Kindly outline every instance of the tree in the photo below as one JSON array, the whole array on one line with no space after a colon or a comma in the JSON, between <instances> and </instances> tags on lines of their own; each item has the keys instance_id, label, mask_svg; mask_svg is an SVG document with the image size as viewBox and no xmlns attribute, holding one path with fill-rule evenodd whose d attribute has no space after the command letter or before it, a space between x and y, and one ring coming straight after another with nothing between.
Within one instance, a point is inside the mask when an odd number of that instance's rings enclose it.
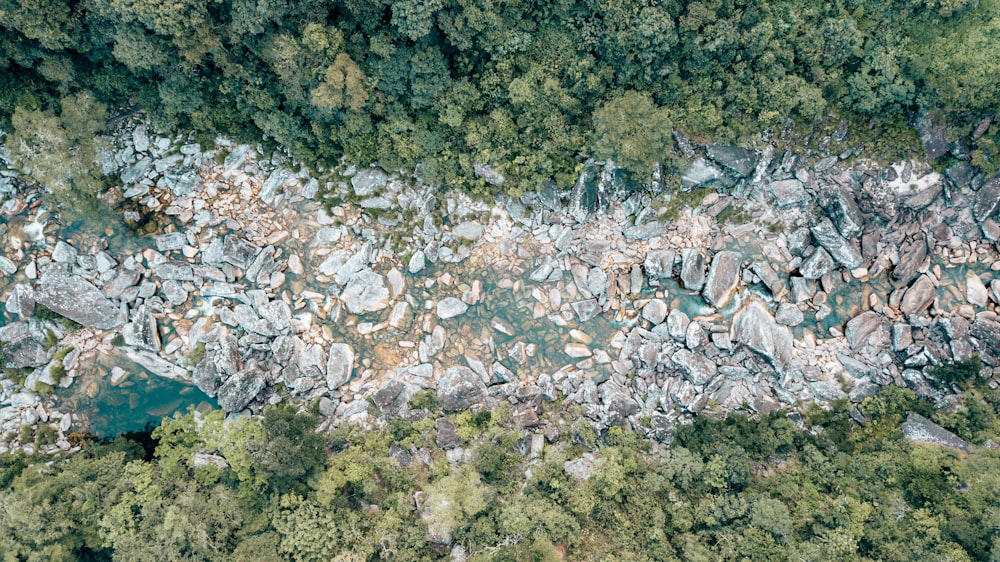
<instances>
[{"instance_id":1,"label":"tree","mask_svg":"<svg viewBox=\"0 0 1000 562\"><path fill-rule=\"evenodd\" d=\"M317 88L312 91L312 104L317 107L330 110L335 109L346 108L356 111L360 110L367 102L368 94L365 88L366 77L347 53L340 53L326 70L324 80Z\"/></svg>"},{"instance_id":2,"label":"tree","mask_svg":"<svg viewBox=\"0 0 1000 562\"><path fill-rule=\"evenodd\" d=\"M656 163L670 159L672 125L669 111L656 105L649 94L635 91L629 91L601 105L594 113L593 117L595 133L594 150L595 156L602 159L609 158L615 160L619 166L641 173L648 173Z\"/></svg>"},{"instance_id":3,"label":"tree","mask_svg":"<svg viewBox=\"0 0 1000 562\"><path fill-rule=\"evenodd\" d=\"M13 165L49 191L55 204L72 217L82 213L81 204L85 204L100 192L104 185L97 163L97 154L101 141L94 136L103 130L107 111L104 105L96 101L89 92L80 92L61 99L61 110L58 114L52 109L41 110L17 107L11 119L14 131L6 141Z\"/></svg>"}]
</instances>

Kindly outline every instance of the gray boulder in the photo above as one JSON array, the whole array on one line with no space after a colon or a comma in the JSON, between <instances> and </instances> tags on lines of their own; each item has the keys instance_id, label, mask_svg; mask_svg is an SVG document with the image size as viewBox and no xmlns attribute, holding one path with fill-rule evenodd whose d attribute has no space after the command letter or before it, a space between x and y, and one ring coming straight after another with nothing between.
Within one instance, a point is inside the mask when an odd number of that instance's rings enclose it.
<instances>
[{"instance_id":1,"label":"gray boulder","mask_svg":"<svg viewBox=\"0 0 1000 562\"><path fill-rule=\"evenodd\" d=\"M355 357L351 346L345 343L335 343L330 346L326 371L326 377L327 387L333 391L349 381L353 373Z\"/></svg>"},{"instance_id":2,"label":"gray boulder","mask_svg":"<svg viewBox=\"0 0 1000 562\"><path fill-rule=\"evenodd\" d=\"M973 215L978 221L982 222L995 216L997 210L1000 205L1000 177L995 177L987 182L976 192L973 207Z\"/></svg>"},{"instance_id":3,"label":"gray boulder","mask_svg":"<svg viewBox=\"0 0 1000 562\"><path fill-rule=\"evenodd\" d=\"M705 258L700 252L693 248L689 248L682 251L681 281L684 288L689 290L700 291L704 285L705 281Z\"/></svg>"},{"instance_id":4,"label":"gray boulder","mask_svg":"<svg viewBox=\"0 0 1000 562\"><path fill-rule=\"evenodd\" d=\"M0 333L0 350L4 359L4 368L32 368L44 365L49 362L49 355L44 346L44 339L31 331L26 323L20 322L3 327Z\"/></svg>"},{"instance_id":5,"label":"gray boulder","mask_svg":"<svg viewBox=\"0 0 1000 562\"><path fill-rule=\"evenodd\" d=\"M829 218L824 217L811 227L811 232L816 241L825 249L826 249L834 260L848 269L855 269L863 265L864 261L858 249L842 236Z\"/></svg>"},{"instance_id":6,"label":"gray boulder","mask_svg":"<svg viewBox=\"0 0 1000 562\"><path fill-rule=\"evenodd\" d=\"M642 317L653 325L657 325L662 323L666 317L668 309L667 305L663 300L653 298L642 308Z\"/></svg>"},{"instance_id":7,"label":"gray boulder","mask_svg":"<svg viewBox=\"0 0 1000 562\"><path fill-rule=\"evenodd\" d=\"M853 194L843 187L826 185L822 193L822 204L824 211L834 224L843 237L849 239L854 238L861 234L864 219L858 206Z\"/></svg>"},{"instance_id":8,"label":"gray boulder","mask_svg":"<svg viewBox=\"0 0 1000 562\"><path fill-rule=\"evenodd\" d=\"M871 347L878 348L888 343L888 331L885 322L876 312L868 310L846 322L845 336L850 347L856 350L865 347Z\"/></svg>"},{"instance_id":9,"label":"gray boulder","mask_svg":"<svg viewBox=\"0 0 1000 562\"><path fill-rule=\"evenodd\" d=\"M738 312L734 318L731 329L731 337L733 341L743 344L766 358L771 365L780 373L784 373L791 367L792 359L792 337L788 328L778 325L765 304L757 299L753 299Z\"/></svg>"},{"instance_id":10,"label":"gray boulder","mask_svg":"<svg viewBox=\"0 0 1000 562\"><path fill-rule=\"evenodd\" d=\"M442 409L447 412L455 412L465 410L482 403L486 394L486 388L476 373L466 366L455 366L447 369L444 376L438 383L437 396Z\"/></svg>"},{"instance_id":11,"label":"gray boulder","mask_svg":"<svg viewBox=\"0 0 1000 562\"><path fill-rule=\"evenodd\" d=\"M894 267L892 271L892 275L895 279L908 281L915 277L927 258L928 252L927 243L924 236L920 235L915 238L904 245L900 251L899 260Z\"/></svg>"},{"instance_id":12,"label":"gray boulder","mask_svg":"<svg viewBox=\"0 0 1000 562\"><path fill-rule=\"evenodd\" d=\"M602 205L602 200L599 182L600 171L597 165L588 162L570 193L569 214L580 223L586 222L592 214L598 211Z\"/></svg>"},{"instance_id":13,"label":"gray boulder","mask_svg":"<svg viewBox=\"0 0 1000 562\"><path fill-rule=\"evenodd\" d=\"M830 272L835 267L835 263L829 253L824 248L820 247L801 263L799 270L801 277L808 279L818 279Z\"/></svg>"},{"instance_id":14,"label":"gray boulder","mask_svg":"<svg viewBox=\"0 0 1000 562\"><path fill-rule=\"evenodd\" d=\"M917 443L938 445L956 449L966 452L970 452L971 448L969 444L953 433L917 413L910 413L905 422L900 426L904 435L909 441Z\"/></svg>"},{"instance_id":15,"label":"gray boulder","mask_svg":"<svg viewBox=\"0 0 1000 562\"><path fill-rule=\"evenodd\" d=\"M123 312L99 290L79 276L67 273L51 272L43 275L36 296L36 302L63 316L71 319L85 326L103 329L111 329L122 325L126 321Z\"/></svg>"},{"instance_id":16,"label":"gray boulder","mask_svg":"<svg viewBox=\"0 0 1000 562\"><path fill-rule=\"evenodd\" d=\"M217 397L220 408L227 412L233 412L243 410L263 389L266 383L257 368L249 368L230 377L218 388Z\"/></svg>"},{"instance_id":17,"label":"gray boulder","mask_svg":"<svg viewBox=\"0 0 1000 562\"><path fill-rule=\"evenodd\" d=\"M674 353L671 359L682 371L685 379L696 385L701 386L705 385L712 381L717 375L717 367L715 363L703 355L685 349L681 349Z\"/></svg>"},{"instance_id":18,"label":"gray boulder","mask_svg":"<svg viewBox=\"0 0 1000 562\"><path fill-rule=\"evenodd\" d=\"M918 118L917 129L921 141L925 149L928 158L932 160L945 155L950 151L950 144L946 136L946 126L936 114L925 112Z\"/></svg>"},{"instance_id":19,"label":"gray boulder","mask_svg":"<svg viewBox=\"0 0 1000 562\"><path fill-rule=\"evenodd\" d=\"M675 252L671 249L664 249L660 250L649 250L644 261L643 267L647 276L652 279L659 279L673 277L673 265L675 257Z\"/></svg>"},{"instance_id":20,"label":"gray boulder","mask_svg":"<svg viewBox=\"0 0 1000 562\"><path fill-rule=\"evenodd\" d=\"M341 294L340 298L351 313L360 314L382 310L388 306L389 292L384 283L383 277L369 269L365 269L352 276Z\"/></svg>"},{"instance_id":21,"label":"gray boulder","mask_svg":"<svg viewBox=\"0 0 1000 562\"><path fill-rule=\"evenodd\" d=\"M408 402L411 394L407 385L403 382L395 379L392 379L385 383L372 395L371 399L374 405L382 412L388 414L397 414Z\"/></svg>"},{"instance_id":22,"label":"gray boulder","mask_svg":"<svg viewBox=\"0 0 1000 562\"><path fill-rule=\"evenodd\" d=\"M667 331L670 337L677 341L685 341L686 337L686 332L690 323L689 316L679 309L673 308L669 313L666 319L667 325Z\"/></svg>"},{"instance_id":23,"label":"gray boulder","mask_svg":"<svg viewBox=\"0 0 1000 562\"><path fill-rule=\"evenodd\" d=\"M474 174L479 178L492 185L499 186L503 184L505 180L503 173L488 164L475 163L473 167Z\"/></svg>"},{"instance_id":24,"label":"gray boulder","mask_svg":"<svg viewBox=\"0 0 1000 562\"><path fill-rule=\"evenodd\" d=\"M804 321L804 316L801 310L795 304L789 303L782 303L779 306L775 315L775 322L788 326L796 326L800 324Z\"/></svg>"},{"instance_id":25,"label":"gray boulder","mask_svg":"<svg viewBox=\"0 0 1000 562\"><path fill-rule=\"evenodd\" d=\"M933 302L937 295L936 287L932 279L928 275L924 274L919 277L906 291L900 303L899 310L906 315L919 314L928 309Z\"/></svg>"},{"instance_id":26,"label":"gray boulder","mask_svg":"<svg viewBox=\"0 0 1000 562\"><path fill-rule=\"evenodd\" d=\"M705 158L698 157L693 160L688 168L681 174L682 188L687 189L698 187L716 186L721 187L731 187L734 182L723 173L719 168L708 162Z\"/></svg>"},{"instance_id":27,"label":"gray boulder","mask_svg":"<svg viewBox=\"0 0 1000 562\"><path fill-rule=\"evenodd\" d=\"M135 312L132 322L125 325L122 334L126 344L130 346L155 352L160 350L161 344L156 321L148 307L141 305Z\"/></svg>"},{"instance_id":28,"label":"gray boulder","mask_svg":"<svg viewBox=\"0 0 1000 562\"><path fill-rule=\"evenodd\" d=\"M742 256L738 252L728 251L721 251L714 256L702 294L706 302L717 308L724 308L730 301L735 291L740 278L740 268L742 261Z\"/></svg>"},{"instance_id":29,"label":"gray boulder","mask_svg":"<svg viewBox=\"0 0 1000 562\"><path fill-rule=\"evenodd\" d=\"M182 232L171 232L155 237L154 241L158 251L163 252L182 250L187 243L187 236Z\"/></svg>"},{"instance_id":30,"label":"gray boulder","mask_svg":"<svg viewBox=\"0 0 1000 562\"><path fill-rule=\"evenodd\" d=\"M245 270L261 249L236 234L230 234L225 237L223 245L222 256L223 261Z\"/></svg>"},{"instance_id":31,"label":"gray boulder","mask_svg":"<svg viewBox=\"0 0 1000 562\"><path fill-rule=\"evenodd\" d=\"M754 153L749 150L737 146L725 145L709 145L706 149L707 156L728 170L740 177L747 177L754 171L756 159Z\"/></svg>"},{"instance_id":32,"label":"gray boulder","mask_svg":"<svg viewBox=\"0 0 1000 562\"><path fill-rule=\"evenodd\" d=\"M378 169L370 168L359 171L352 177L351 182L354 193L360 197L365 197L373 195L387 183L388 177L386 173Z\"/></svg>"},{"instance_id":33,"label":"gray boulder","mask_svg":"<svg viewBox=\"0 0 1000 562\"><path fill-rule=\"evenodd\" d=\"M35 303L35 296L34 291L30 286L22 284L17 284L12 290L5 304L5 310L10 313L17 315L24 319L30 318L33 314Z\"/></svg>"},{"instance_id":34,"label":"gray boulder","mask_svg":"<svg viewBox=\"0 0 1000 562\"><path fill-rule=\"evenodd\" d=\"M775 200L775 203L778 208L788 208L801 206L809 201L809 195L805 190L801 181L794 179L789 179L771 182L769 185L769 189Z\"/></svg>"}]
</instances>

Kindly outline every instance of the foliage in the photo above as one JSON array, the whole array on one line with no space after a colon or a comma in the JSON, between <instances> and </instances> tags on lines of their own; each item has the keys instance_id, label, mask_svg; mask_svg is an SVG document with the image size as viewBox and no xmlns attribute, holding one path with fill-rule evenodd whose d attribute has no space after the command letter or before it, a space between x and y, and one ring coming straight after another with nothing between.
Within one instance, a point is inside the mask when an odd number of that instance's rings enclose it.
<instances>
[{"instance_id":1,"label":"foliage","mask_svg":"<svg viewBox=\"0 0 1000 562\"><path fill-rule=\"evenodd\" d=\"M752 4L724 1L666 2L486 2L478 0L307 1L235 0L152 2L145 0L84 0L74 4L5 0L0 3L0 67L10 79L0 84L0 127L11 132L7 140L14 162L70 213L105 185L93 163L99 148L95 140L110 112L141 108L160 125L285 145L306 163L334 164L344 155L356 163L417 170L427 181L461 186L484 196L497 189L474 176L474 163L489 163L506 175L504 189L515 194L548 179L569 187L580 157L614 158L642 176L657 162L670 164L674 157L669 134L676 127L699 139L736 139L768 127L796 122L808 128L834 111L875 132L901 124L918 108L934 108L962 122L997 113L998 44L991 39L1000 23L998 0L853 1L832 3L773 0ZM994 134L969 147L977 161L991 170L997 157Z\"/></svg>"},{"instance_id":2,"label":"foliage","mask_svg":"<svg viewBox=\"0 0 1000 562\"><path fill-rule=\"evenodd\" d=\"M671 448L658 447L630 430L616 427L599 436L589 480L577 480L566 474L565 462L579 460L580 447L569 442L547 446L540 457L527 465L516 444L527 436L500 423L503 416L455 418L456 425L481 428L468 444L474 462L449 462L435 445L433 419L373 431L343 426L318 442L313 418L288 407L274 407L261 418L224 419L221 413L177 415L153 431L159 445L151 457L126 439L86 445L85 451L64 457L0 456L0 548L5 560L403 560L446 560L452 543L463 545L471 560L913 560L917 559L988 560L997 556L1000 503L1000 453L984 446L968 454L928 445L909 445L898 428L910 410L932 415L939 423L978 443L1000 438L993 391L971 390L962 395L961 409L932 411L909 390L889 387L857 408L842 401L829 410L813 409L800 419L777 412L755 417L733 415L719 419L703 416L676 430ZM402 463L397 438L425 454ZM225 462L208 472L194 454L212 455Z\"/></svg>"},{"instance_id":3,"label":"foliage","mask_svg":"<svg viewBox=\"0 0 1000 562\"><path fill-rule=\"evenodd\" d=\"M978 355L974 355L970 359L948 363L931 367L926 370L932 383L939 388L945 388L949 387L953 384L963 384L974 380L982 370L984 365Z\"/></svg>"}]
</instances>

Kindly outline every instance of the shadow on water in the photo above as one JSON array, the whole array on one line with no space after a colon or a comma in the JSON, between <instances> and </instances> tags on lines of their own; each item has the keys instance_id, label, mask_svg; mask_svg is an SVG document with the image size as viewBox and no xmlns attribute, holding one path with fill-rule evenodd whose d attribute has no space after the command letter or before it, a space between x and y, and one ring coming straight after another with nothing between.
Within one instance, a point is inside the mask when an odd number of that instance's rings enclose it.
<instances>
[{"instance_id":1,"label":"shadow on water","mask_svg":"<svg viewBox=\"0 0 1000 562\"><path fill-rule=\"evenodd\" d=\"M161 419L192 406L201 411L216 407L215 402L193 385L164 378L153 374L121 355L99 357L93 364L82 367L83 374L77 377L69 388L60 388L56 390L59 408L76 413L81 419L80 427L103 439L130 432L141 432L159 423ZM124 375L115 378L109 374L114 366L124 370Z\"/></svg>"}]
</instances>

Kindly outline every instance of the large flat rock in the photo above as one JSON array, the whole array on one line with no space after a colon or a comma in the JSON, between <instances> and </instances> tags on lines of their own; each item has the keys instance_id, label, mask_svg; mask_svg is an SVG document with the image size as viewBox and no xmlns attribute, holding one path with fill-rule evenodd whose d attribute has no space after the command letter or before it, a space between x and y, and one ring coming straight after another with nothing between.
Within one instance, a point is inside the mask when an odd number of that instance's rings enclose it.
<instances>
[{"instance_id":1,"label":"large flat rock","mask_svg":"<svg viewBox=\"0 0 1000 562\"><path fill-rule=\"evenodd\" d=\"M836 262L848 269L855 269L863 265L864 261L858 249L843 237L829 218L823 217L810 229L813 236L820 246L824 248Z\"/></svg>"},{"instance_id":2,"label":"large flat rock","mask_svg":"<svg viewBox=\"0 0 1000 562\"><path fill-rule=\"evenodd\" d=\"M792 359L792 336L788 328L778 325L763 302L754 299L741 309L734 318L731 330L731 336L733 340L744 345L765 357L772 366L780 373L787 371L791 365Z\"/></svg>"},{"instance_id":3,"label":"large flat rock","mask_svg":"<svg viewBox=\"0 0 1000 562\"><path fill-rule=\"evenodd\" d=\"M103 329L110 329L123 325L126 319L122 311L97 288L78 275L53 272L43 276L36 294L36 301L53 311L85 326Z\"/></svg>"},{"instance_id":4,"label":"large flat rock","mask_svg":"<svg viewBox=\"0 0 1000 562\"><path fill-rule=\"evenodd\" d=\"M738 252L728 251L721 251L714 256L702 294L706 302L717 308L724 308L730 301L735 291L740 278L740 266L743 258Z\"/></svg>"},{"instance_id":5,"label":"large flat rock","mask_svg":"<svg viewBox=\"0 0 1000 562\"><path fill-rule=\"evenodd\" d=\"M438 384L437 395L442 409L447 412L453 412L465 410L482 402L485 397L486 390L484 385L476 373L466 366L455 366L447 369L445 375Z\"/></svg>"}]
</instances>

